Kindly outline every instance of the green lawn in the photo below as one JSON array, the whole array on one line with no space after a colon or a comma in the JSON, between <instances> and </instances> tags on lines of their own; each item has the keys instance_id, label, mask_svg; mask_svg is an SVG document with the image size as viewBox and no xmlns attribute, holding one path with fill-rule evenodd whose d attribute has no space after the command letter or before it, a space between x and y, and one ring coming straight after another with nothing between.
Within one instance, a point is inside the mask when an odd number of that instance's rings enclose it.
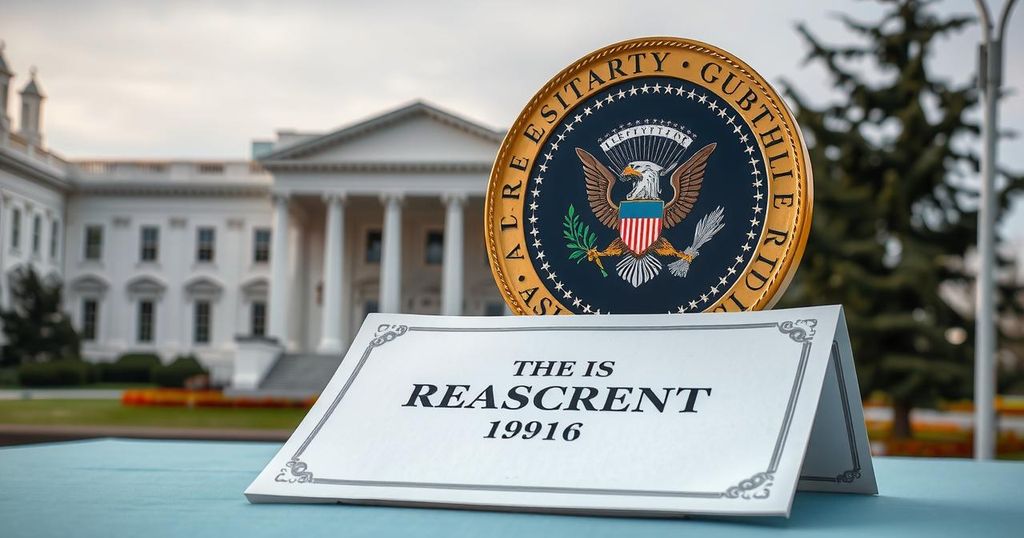
<instances>
[{"instance_id":1,"label":"green lawn","mask_svg":"<svg viewBox=\"0 0 1024 538\"><path fill-rule=\"evenodd\" d=\"M0 401L0 424L136 426L179 428L294 429L306 413L306 409L257 409L158 407L144 407L122 406L119 400L19 400L15 401Z\"/></svg>"}]
</instances>

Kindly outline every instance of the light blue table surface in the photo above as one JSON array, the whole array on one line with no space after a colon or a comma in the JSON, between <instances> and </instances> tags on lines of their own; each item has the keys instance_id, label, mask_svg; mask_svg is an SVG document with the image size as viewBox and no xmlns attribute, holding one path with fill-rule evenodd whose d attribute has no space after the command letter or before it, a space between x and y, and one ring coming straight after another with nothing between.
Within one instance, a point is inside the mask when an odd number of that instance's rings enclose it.
<instances>
[{"instance_id":1,"label":"light blue table surface","mask_svg":"<svg viewBox=\"0 0 1024 538\"><path fill-rule=\"evenodd\" d=\"M568 516L412 508L366 507L338 505L250 505L241 493L275 452L278 444L102 440L0 448L0 537L99 536L163 537L306 536L358 537L363 536L502 537L562 536L607 537L701 536L762 536L783 533L806 536L919 536L1024 537L1024 463L926 459L875 458L880 494L876 497L830 494L797 493L791 518L735 518L661 519Z\"/></svg>"}]
</instances>

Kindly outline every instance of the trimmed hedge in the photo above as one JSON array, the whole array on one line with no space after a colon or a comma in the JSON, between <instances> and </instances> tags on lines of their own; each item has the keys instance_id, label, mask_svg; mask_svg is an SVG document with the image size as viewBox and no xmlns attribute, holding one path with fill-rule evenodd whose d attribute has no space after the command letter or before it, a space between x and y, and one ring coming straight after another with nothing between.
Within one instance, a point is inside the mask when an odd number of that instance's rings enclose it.
<instances>
[{"instance_id":1,"label":"trimmed hedge","mask_svg":"<svg viewBox=\"0 0 1024 538\"><path fill-rule=\"evenodd\" d=\"M33 387L73 386L92 383L96 380L95 369L92 364L76 359L61 359L55 361L36 363L26 363L19 366L18 375L22 386Z\"/></svg>"},{"instance_id":2,"label":"trimmed hedge","mask_svg":"<svg viewBox=\"0 0 1024 538\"><path fill-rule=\"evenodd\" d=\"M99 377L103 382L124 383L146 383L150 382L153 369L162 365L158 355L147 353L129 353L121 356L114 363L104 363L99 366Z\"/></svg>"},{"instance_id":3,"label":"trimmed hedge","mask_svg":"<svg viewBox=\"0 0 1024 538\"><path fill-rule=\"evenodd\" d=\"M118 383L153 383L161 387L182 388L188 379L201 375L209 375L207 371L194 356L179 356L171 364L163 365L157 355L144 353L129 353L122 356L112 363L93 364L77 359L62 359L54 361L22 364L17 369L17 378L22 386L31 387L75 386L88 384L100 381Z\"/></svg>"},{"instance_id":4,"label":"trimmed hedge","mask_svg":"<svg viewBox=\"0 0 1024 538\"><path fill-rule=\"evenodd\" d=\"M15 387L19 385L18 374L18 367L0 367L0 387L12 386Z\"/></svg>"},{"instance_id":5,"label":"trimmed hedge","mask_svg":"<svg viewBox=\"0 0 1024 538\"><path fill-rule=\"evenodd\" d=\"M199 375L206 375L207 371L202 366L194 356L178 356L171 364L154 367L152 371L150 380L155 384L161 387L172 388L181 388L185 386L185 382L190 378Z\"/></svg>"}]
</instances>

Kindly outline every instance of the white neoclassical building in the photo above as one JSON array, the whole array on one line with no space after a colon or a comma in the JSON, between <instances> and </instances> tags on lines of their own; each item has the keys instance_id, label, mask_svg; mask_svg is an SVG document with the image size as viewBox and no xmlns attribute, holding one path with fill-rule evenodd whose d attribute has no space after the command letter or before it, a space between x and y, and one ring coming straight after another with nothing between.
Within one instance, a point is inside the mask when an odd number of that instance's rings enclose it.
<instances>
[{"instance_id":1,"label":"white neoclassical building","mask_svg":"<svg viewBox=\"0 0 1024 538\"><path fill-rule=\"evenodd\" d=\"M33 72L20 91L20 113L17 129L7 114L14 78L0 50L0 272L0 307L8 306L10 275L25 264L65 284L65 305L83 339L83 354L91 360L110 360L128 351L155 352L168 361L181 354L194 354L210 368L217 380L244 389L291 389L295 384L325 382L366 313L375 311L443 314L500 315L506 312L490 275L483 240L483 199L488 172L503 134L420 101L327 133L279 131L275 140L253 142L253 160L64 160L46 146L42 129L43 93Z\"/></svg>"}]
</instances>

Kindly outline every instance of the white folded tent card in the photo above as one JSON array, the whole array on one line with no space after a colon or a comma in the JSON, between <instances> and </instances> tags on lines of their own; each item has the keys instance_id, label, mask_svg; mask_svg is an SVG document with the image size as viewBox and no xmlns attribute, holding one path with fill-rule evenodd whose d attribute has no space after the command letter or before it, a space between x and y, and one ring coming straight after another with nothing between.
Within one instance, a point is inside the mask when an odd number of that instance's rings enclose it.
<instances>
[{"instance_id":1,"label":"white folded tent card","mask_svg":"<svg viewBox=\"0 0 1024 538\"><path fill-rule=\"evenodd\" d=\"M840 306L729 314L542 317L451 317L375 314L368 317L331 382L293 435L244 493L251 502L340 502L556 512L652 515L716 514L788 516L795 489L870 494L877 492L847 330Z\"/></svg>"}]
</instances>

